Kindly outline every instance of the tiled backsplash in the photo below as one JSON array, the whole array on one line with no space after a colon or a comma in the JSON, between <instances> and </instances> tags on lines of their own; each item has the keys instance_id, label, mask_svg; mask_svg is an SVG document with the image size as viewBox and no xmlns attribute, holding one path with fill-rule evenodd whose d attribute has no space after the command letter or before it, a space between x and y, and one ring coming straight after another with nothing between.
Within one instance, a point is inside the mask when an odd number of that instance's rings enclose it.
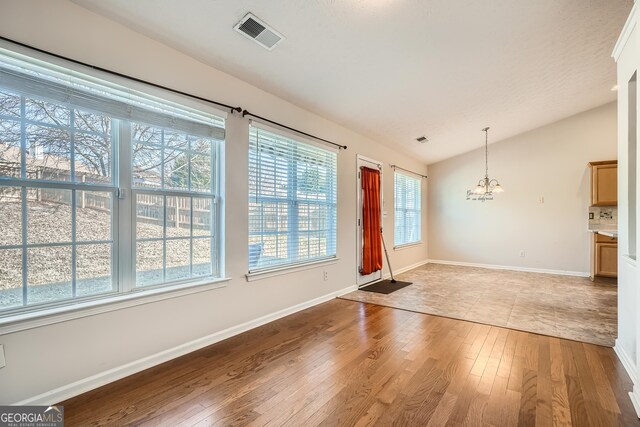
<instances>
[{"instance_id":1,"label":"tiled backsplash","mask_svg":"<svg viewBox=\"0 0 640 427\"><path fill-rule=\"evenodd\" d=\"M589 230L604 229L617 229L617 207L613 206L598 207L594 206L589 208Z\"/></svg>"}]
</instances>

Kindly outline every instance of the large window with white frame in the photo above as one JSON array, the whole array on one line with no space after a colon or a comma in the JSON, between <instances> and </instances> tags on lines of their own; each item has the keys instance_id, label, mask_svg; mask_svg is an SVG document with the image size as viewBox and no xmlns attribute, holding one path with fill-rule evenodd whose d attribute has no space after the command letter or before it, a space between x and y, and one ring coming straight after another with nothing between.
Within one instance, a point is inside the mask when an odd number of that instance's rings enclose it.
<instances>
[{"instance_id":1,"label":"large window with white frame","mask_svg":"<svg viewBox=\"0 0 640 427\"><path fill-rule=\"evenodd\" d=\"M249 128L249 273L279 268L336 257L337 151L319 146L290 137L278 131L254 123Z\"/></svg>"},{"instance_id":2,"label":"large window with white frame","mask_svg":"<svg viewBox=\"0 0 640 427\"><path fill-rule=\"evenodd\" d=\"M419 243L421 239L421 179L410 175L394 172L394 244L396 247L406 245Z\"/></svg>"},{"instance_id":3,"label":"large window with white frame","mask_svg":"<svg viewBox=\"0 0 640 427\"><path fill-rule=\"evenodd\" d=\"M220 277L218 234L220 229L218 160L224 137L224 119L107 82L0 49L0 316L107 296L113 296L151 287Z\"/></svg>"}]
</instances>

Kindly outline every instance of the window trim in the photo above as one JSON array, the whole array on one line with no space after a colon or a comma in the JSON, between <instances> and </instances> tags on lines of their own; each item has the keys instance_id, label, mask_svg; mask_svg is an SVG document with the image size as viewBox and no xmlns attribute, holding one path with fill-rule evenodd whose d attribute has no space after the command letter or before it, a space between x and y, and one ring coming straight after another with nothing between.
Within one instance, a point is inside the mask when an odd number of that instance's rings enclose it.
<instances>
[{"instance_id":1,"label":"window trim","mask_svg":"<svg viewBox=\"0 0 640 427\"><path fill-rule=\"evenodd\" d=\"M397 245L395 245L393 249L396 250L400 250L407 249L414 246L418 246L423 244L423 240L419 240L415 242L406 243Z\"/></svg>"}]
</instances>

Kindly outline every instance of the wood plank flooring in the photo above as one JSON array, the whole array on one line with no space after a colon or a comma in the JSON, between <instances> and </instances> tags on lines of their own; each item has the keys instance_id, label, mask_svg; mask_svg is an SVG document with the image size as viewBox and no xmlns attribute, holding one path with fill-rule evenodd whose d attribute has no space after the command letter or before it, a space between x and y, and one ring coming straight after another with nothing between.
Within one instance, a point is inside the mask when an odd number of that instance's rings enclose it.
<instances>
[{"instance_id":1,"label":"wood plank flooring","mask_svg":"<svg viewBox=\"0 0 640 427\"><path fill-rule=\"evenodd\" d=\"M592 283L589 278L548 274L429 263L398 275L398 280L414 282L409 286L387 295L359 290L340 297L346 299L465 320L612 347L617 336L617 285L615 279L598 278Z\"/></svg>"},{"instance_id":2,"label":"wood plank flooring","mask_svg":"<svg viewBox=\"0 0 640 427\"><path fill-rule=\"evenodd\" d=\"M67 426L116 425L167 426L253 425L258 426L464 426L640 426L627 394L632 385L622 366L610 348L492 326L351 301L337 299L279 320L64 402Z\"/></svg>"}]
</instances>

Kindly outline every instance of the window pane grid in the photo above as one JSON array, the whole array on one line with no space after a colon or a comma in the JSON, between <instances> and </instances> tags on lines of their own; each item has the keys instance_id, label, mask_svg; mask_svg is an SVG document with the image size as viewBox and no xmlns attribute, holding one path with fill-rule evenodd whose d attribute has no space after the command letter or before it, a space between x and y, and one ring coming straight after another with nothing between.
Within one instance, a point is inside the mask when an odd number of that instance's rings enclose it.
<instances>
[{"instance_id":1,"label":"window pane grid","mask_svg":"<svg viewBox=\"0 0 640 427\"><path fill-rule=\"evenodd\" d=\"M198 136L185 135L159 128L138 123L133 123L133 155L134 171L133 184L134 188L185 191L202 194L214 194L215 158L215 150L216 140L208 140ZM181 138L183 142L175 142Z\"/></svg>"},{"instance_id":2,"label":"window pane grid","mask_svg":"<svg viewBox=\"0 0 640 427\"><path fill-rule=\"evenodd\" d=\"M303 143L251 125L249 151L249 271L255 271L336 256L336 213L336 178L337 156L334 152Z\"/></svg>"},{"instance_id":3,"label":"window pane grid","mask_svg":"<svg viewBox=\"0 0 640 427\"><path fill-rule=\"evenodd\" d=\"M136 269L137 273L136 286L149 286L189 279L201 276L209 276L217 274L217 264L214 266L215 255L213 250L215 201L213 197L161 195L159 191L135 193L136 203Z\"/></svg>"},{"instance_id":4,"label":"window pane grid","mask_svg":"<svg viewBox=\"0 0 640 427\"><path fill-rule=\"evenodd\" d=\"M197 277L218 274L214 243L215 218L215 155L218 141L134 122L132 126L133 142L133 183L136 195L137 228L136 243L139 253L136 269L137 273L136 286L149 286ZM162 248L161 260L159 256L160 244ZM157 230L162 221L162 230ZM148 228L156 228L155 232Z\"/></svg>"},{"instance_id":5,"label":"window pane grid","mask_svg":"<svg viewBox=\"0 0 640 427\"><path fill-rule=\"evenodd\" d=\"M397 246L419 242L421 238L421 179L395 172L394 177L394 244Z\"/></svg>"},{"instance_id":6,"label":"window pane grid","mask_svg":"<svg viewBox=\"0 0 640 427\"><path fill-rule=\"evenodd\" d=\"M0 171L2 176L48 181L85 182L86 177L96 176L88 180L112 183L112 160L113 151L111 142L110 121L108 117L86 112L34 98L3 91L0 95L0 103L14 103L20 98L20 113L13 116L2 115L2 138L0 138L0 153L3 159L4 166ZM13 160L13 170L17 169L19 157L20 174L9 172L7 159ZM84 129L77 129L76 116L83 117ZM76 148L82 151L80 164L76 164ZM102 127L102 132L91 130L94 126ZM18 122L20 126L20 137L15 134L18 130ZM80 143L76 144L76 138L80 138Z\"/></svg>"},{"instance_id":7,"label":"window pane grid","mask_svg":"<svg viewBox=\"0 0 640 427\"><path fill-rule=\"evenodd\" d=\"M9 272L0 274L0 309L56 302L77 297L112 292L114 287L111 265L113 241L111 228L111 215L112 193L69 190L47 189L31 186L11 187L3 185L0 189L0 208L5 219L0 227L0 265L18 267L14 262L20 258L20 279ZM86 264L105 264L108 268L98 277L85 274L78 276L78 250L83 251L84 259L91 258ZM101 213L95 203L87 204L86 192L107 201ZM93 219L99 215L106 230L96 230ZM87 269L81 266L80 273L86 273ZM16 291L22 289L19 301ZM87 216L91 218L88 223Z\"/></svg>"}]
</instances>

